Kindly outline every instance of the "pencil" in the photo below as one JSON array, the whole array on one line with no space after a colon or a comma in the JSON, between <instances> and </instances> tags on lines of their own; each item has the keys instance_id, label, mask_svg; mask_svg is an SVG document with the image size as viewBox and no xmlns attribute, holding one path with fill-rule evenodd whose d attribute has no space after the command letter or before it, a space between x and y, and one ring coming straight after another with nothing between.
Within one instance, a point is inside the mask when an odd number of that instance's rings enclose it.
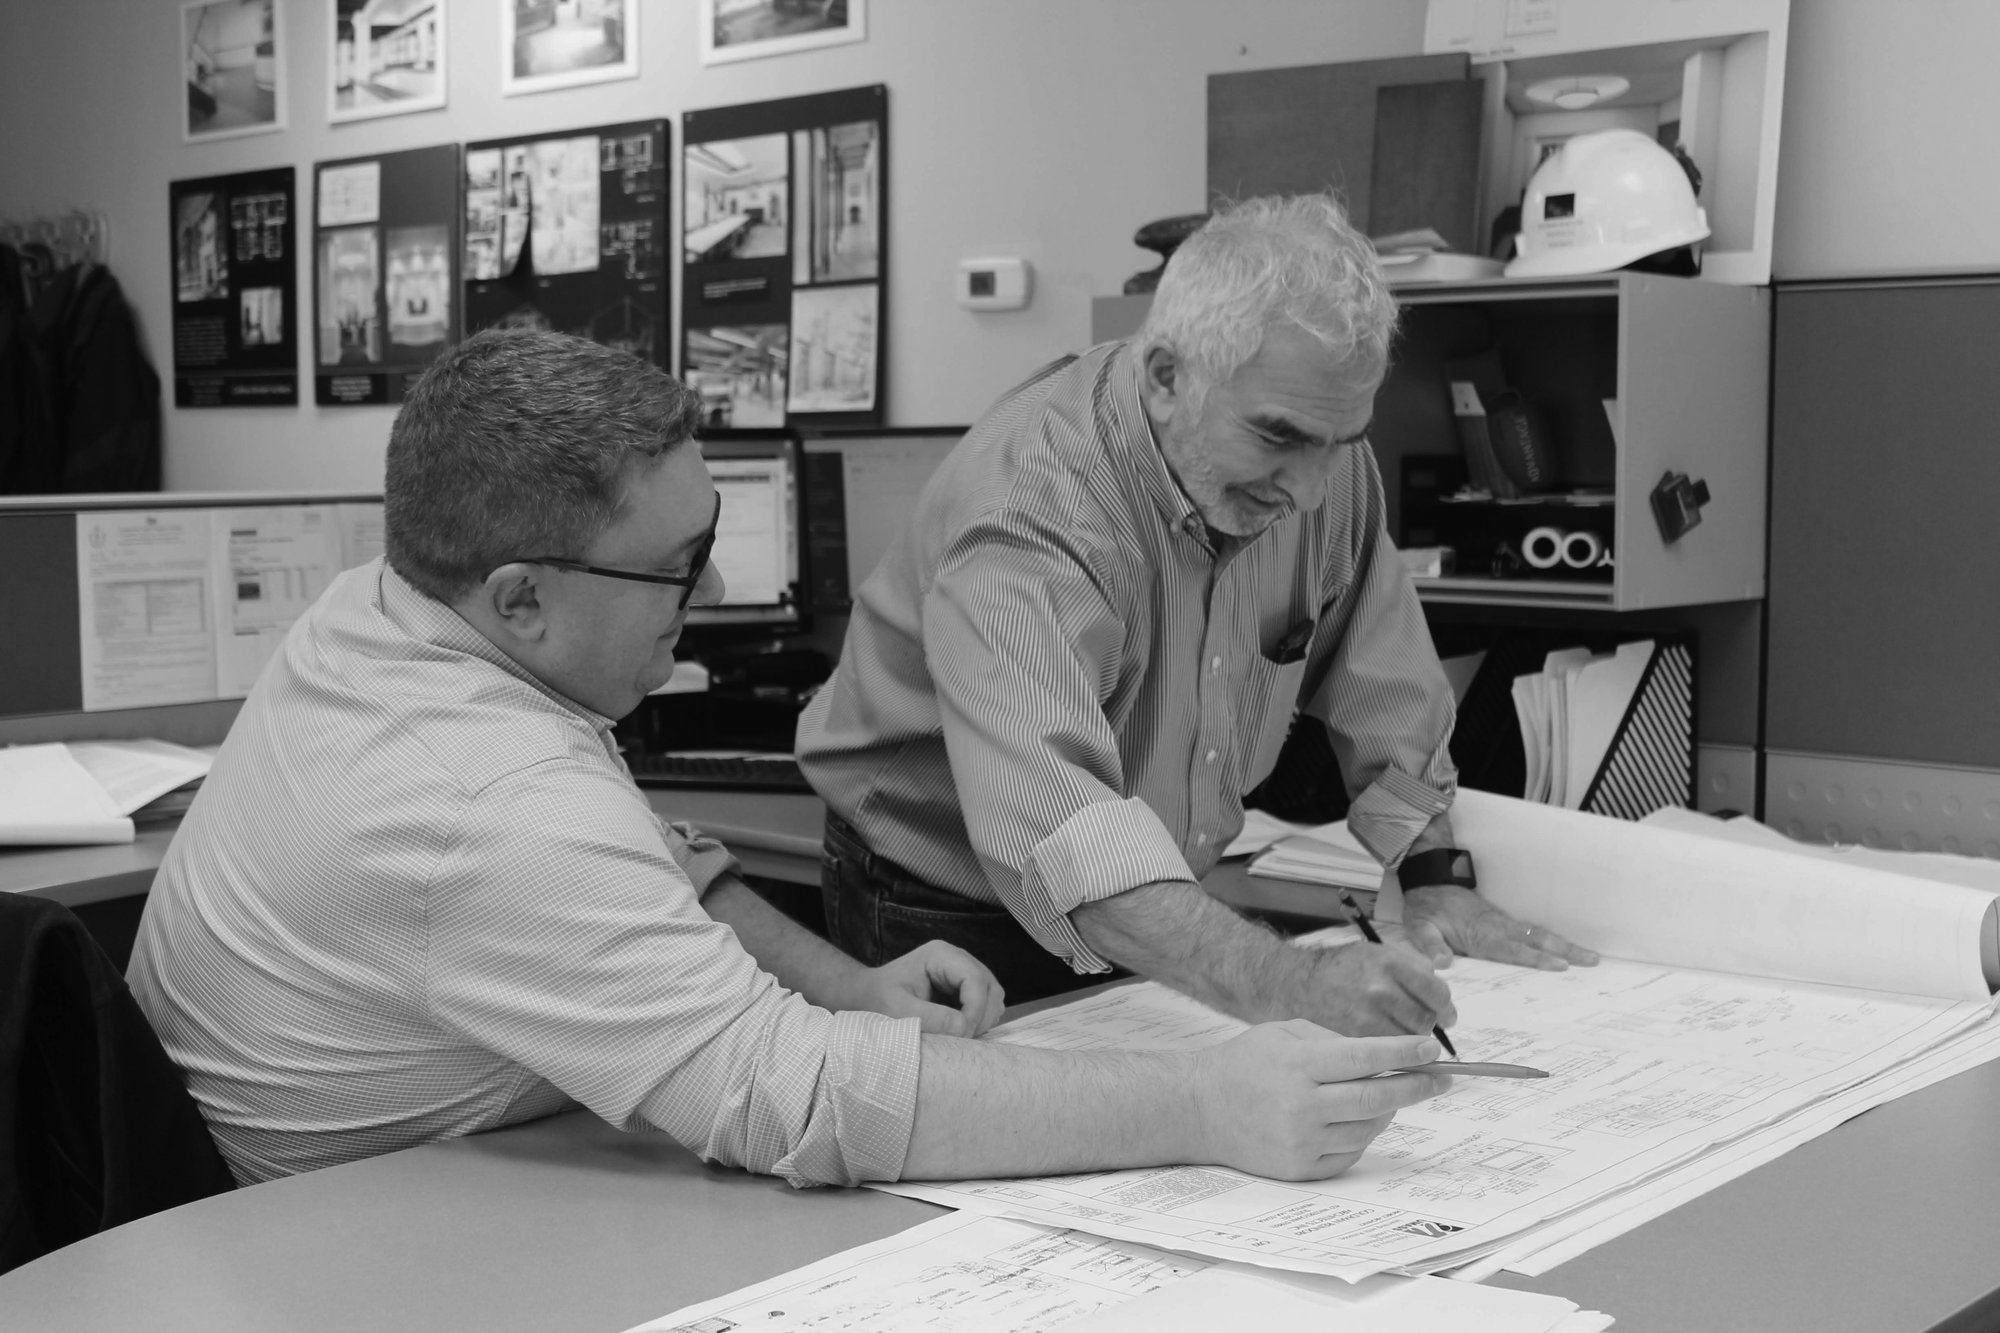
<instances>
[{"instance_id":1,"label":"pencil","mask_svg":"<svg viewBox=\"0 0 2000 1333\"><path fill-rule=\"evenodd\" d=\"M1383 941L1349 891L1343 889L1340 894L1341 901L1349 915L1352 923L1357 927L1368 942L1380 945ZM1441 1025L1433 1025L1433 1033L1446 1053L1457 1060L1458 1053Z\"/></svg>"}]
</instances>

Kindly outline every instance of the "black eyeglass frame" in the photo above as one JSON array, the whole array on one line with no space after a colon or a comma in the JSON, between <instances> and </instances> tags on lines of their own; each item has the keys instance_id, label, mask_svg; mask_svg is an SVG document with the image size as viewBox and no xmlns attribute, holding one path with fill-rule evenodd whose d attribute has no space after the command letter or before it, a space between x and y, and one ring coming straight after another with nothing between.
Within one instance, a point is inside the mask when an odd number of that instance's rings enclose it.
<instances>
[{"instance_id":1,"label":"black eyeglass frame","mask_svg":"<svg viewBox=\"0 0 2000 1333\"><path fill-rule=\"evenodd\" d=\"M683 575L658 575L596 566L553 556L520 557L518 562L541 564L565 570L636 582L679 587L682 591L679 609L686 609L694 590L706 572L718 529L722 497L718 491L710 525L696 547L687 573Z\"/></svg>"}]
</instances>

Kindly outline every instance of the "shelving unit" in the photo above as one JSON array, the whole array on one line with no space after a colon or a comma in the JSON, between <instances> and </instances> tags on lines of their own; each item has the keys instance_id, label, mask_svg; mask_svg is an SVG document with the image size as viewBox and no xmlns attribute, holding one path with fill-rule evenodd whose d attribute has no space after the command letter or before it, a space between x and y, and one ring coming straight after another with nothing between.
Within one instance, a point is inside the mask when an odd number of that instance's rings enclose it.
<instances>
[{"instance_id":1,"label":"shelving unit","mask_svg":"<svg viewBox=\"0 0 2000 1333\"><path fill-rule=\"evenodd\" d=\"M1770 304L1768 289L1621 271L1576 278L1529 281L1498 279L1398 287L1404 318L1390 373L1378 395L1371 438L1383 470L1392 533L1402 534L1401 470L1404 456L1459 454L1444 366L1491 346L1498 348L1510 385L1545 411L1566 483L1612 490L1612 579L1496 577L1462 569L1454 577L1419 580L1425 601L1503 606L1638 611L1758 599L1764 595ZM1672 544L1664 541L1651 511L1649 494L1669 470L1705 481L1712 495L1698 525ZM1093 302L1093 340L1127 336L1140 326L1150 297L1125 295Z\"/></svg>"},{"instance_id":2,"label":"shelving unit","mask_svg":"<svg viewBox=\"0 0 2000 1333\"><path fill-rule=\"evenodd\" d=\"M1539 407L1547 420L1565 483L1612 491L1612 578L1491 576L1461 568L1456 577L1420 580L1420 596L1434 601L1631 611L1755 599L1764 593L1769 334L1769 291L1658 275L1623 272L1535 282L1491 279L1399 288L1405 319L1390 374L1378 396L1372 437L1388 484L1391 531L1403 529L1399 480L1405 455L1455 455L1459 449L1444 366L1493 346L1498 350L1510 385ZM1672 544L1664 540L1651 510L1650 492L1670 470L1707 482L1712 497L1698 525ZM1522 523L1547 521L1540 509Z\"/></svg>"}]
</instances>

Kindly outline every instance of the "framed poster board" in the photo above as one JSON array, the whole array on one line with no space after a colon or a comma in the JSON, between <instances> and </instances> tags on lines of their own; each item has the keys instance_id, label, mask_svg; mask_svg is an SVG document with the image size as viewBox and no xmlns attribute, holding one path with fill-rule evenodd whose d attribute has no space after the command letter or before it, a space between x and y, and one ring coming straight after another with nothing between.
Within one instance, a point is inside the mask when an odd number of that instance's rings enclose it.
<instances>
[{"instance_id":1,"label":"framed poster board","mask_svg":"<svg viewBox=\"0 0 2000 1333\"><path fill-rule=\"evenodd\" d=\"M491 327L549 328L627 350L660 367L669 368L671 278L667 258L670 135L664 119L467 144L464 155L463 276L465 333Z\"/></svg>"},{"instance_id":2,"label":"framed poster board","mask_svg":"<svg viewBox=\"0 0 2000 1333\"><path fill-rule=\"evenodd\" d=\"M289 406L298 404L296 323L295 170L287 167L170 183L170 234L174 260L172 316L174 400L176 408L234 406Z\"/></svg>"},{"instance_id":3,"label":"framed poster board","mask_svg":"<svg viewBox=\"0 0 2000 1333\"><path fill-rule=\"evenodd\" d=\"M313 361L316 403L322 406L399 403L413 379L457 336L459 146L447 145L315 165Z\"/></svg>"},{"instance_id":4,"label":"framed poster board","mask_svg":"<svg viewBox=\"0 0 2000 1333\"><path fill-rule=\"evenodd\" d=\"M705 432L770 428L799 424L879 425L882 420L887 213L887 87L877 86L686 113L684 120L682 278L683 378L702 395Z\"/></svg>"}]
</instances>

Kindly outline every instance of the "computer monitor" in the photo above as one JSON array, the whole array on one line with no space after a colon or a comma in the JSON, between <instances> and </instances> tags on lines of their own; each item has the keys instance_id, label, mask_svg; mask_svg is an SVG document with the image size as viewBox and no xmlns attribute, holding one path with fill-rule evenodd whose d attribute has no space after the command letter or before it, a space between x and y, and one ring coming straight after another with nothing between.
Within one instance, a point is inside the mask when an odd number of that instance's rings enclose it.
<instances>
[{"instance_id":1,"label":"computer monitor","mask_svg":"<svg viewBox=\"0 0 2000 1333\"><path fill-rule=\"evenodd\" d=\"M158 494L3 498L0 506L0 625L6 625L7 646L0 654L0 724L0 742L33 739L37 731L54 725L74 737L146 733L180 741L191 734L156 713L208 708L197 730L223 729L291 625L339 572L373 558L383 547L380 495L289 494Z\"/></svg>"},{"instance_id":2,"label":"computer monitor","mask_svg":"<svg viewBox=\"0 0 2000 1333\"><path fill-rule=\"evenodd\" d=\"M781 632L807 628L807 606L801 572L801 496L798 442L789 436L703 440L702 453L721 500L716 539L711 559L724 578L725 596L719 605L691 607L686 624L698 631L737 628Z\"/></svg>"},{"instance_id":3,"label":"computer monitor","mask_svg":"<svg viewBox=\"0 0 2000 1333\"><path fill-rule=\"evenodd\" d=\"M917 500L936 469L969 428L962 425L906 428L868 428L810 433L803 437L811 600L816 612L844 613L852 607L852 597L908 523Z\"/></svg>"}]
</instances>

